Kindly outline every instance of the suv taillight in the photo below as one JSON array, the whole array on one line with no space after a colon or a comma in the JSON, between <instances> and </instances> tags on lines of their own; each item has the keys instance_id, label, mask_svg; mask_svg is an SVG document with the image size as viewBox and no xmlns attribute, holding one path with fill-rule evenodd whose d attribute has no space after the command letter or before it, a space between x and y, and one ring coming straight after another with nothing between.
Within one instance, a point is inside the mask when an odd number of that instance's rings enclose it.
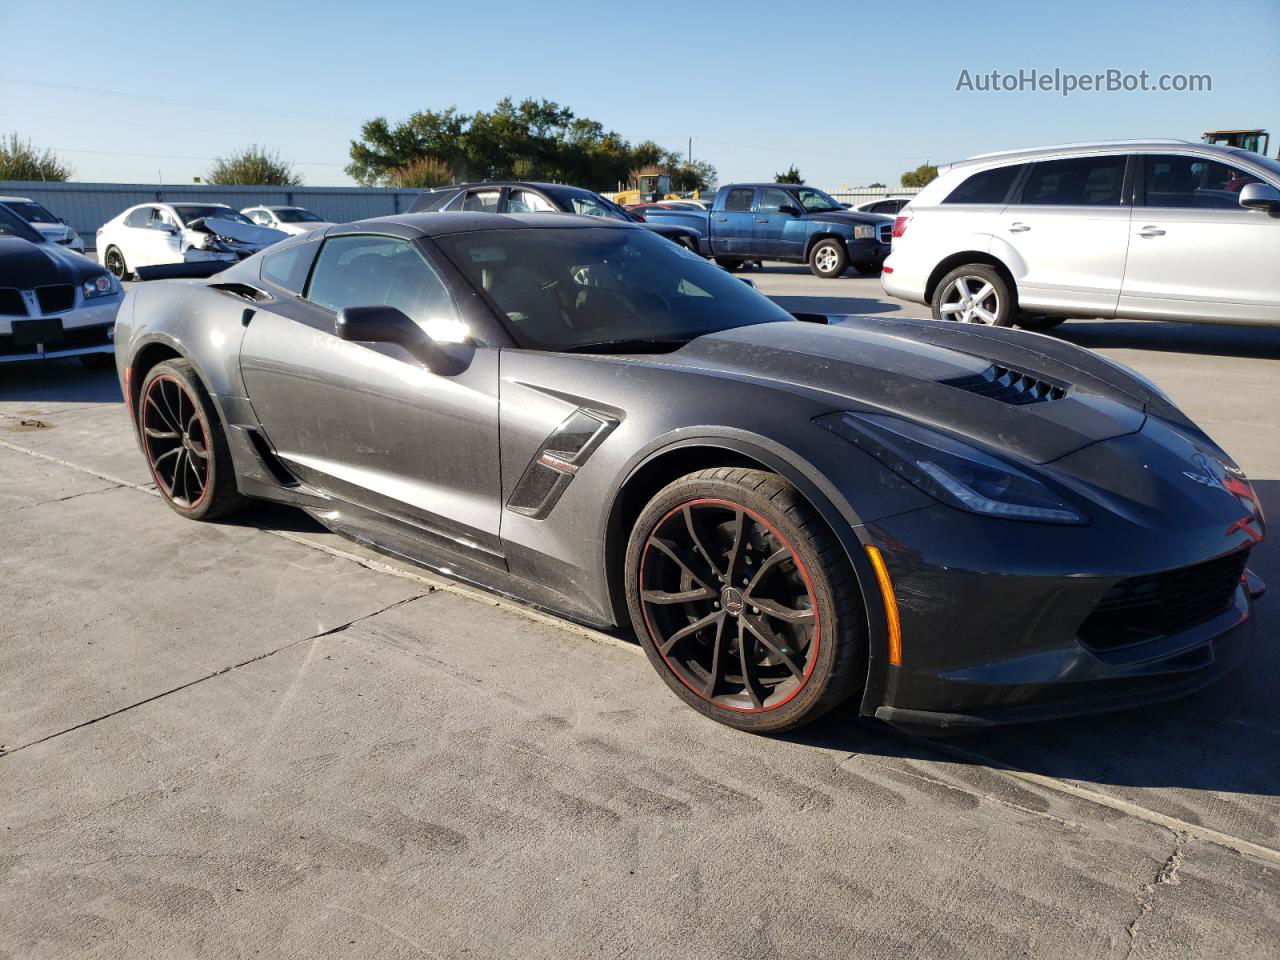
<instances>
[{"instance_id":1,"label":"suv taillight","mask_svg":"<svg viewBox=\"0 0 1280 960\"><path fill-rule=\"evenodd\" d=\"M892 232L892 238L900 238L905 234L908 224L911 218L908 216L898 216L895 220Z\"/></svg>"}]
</instances>

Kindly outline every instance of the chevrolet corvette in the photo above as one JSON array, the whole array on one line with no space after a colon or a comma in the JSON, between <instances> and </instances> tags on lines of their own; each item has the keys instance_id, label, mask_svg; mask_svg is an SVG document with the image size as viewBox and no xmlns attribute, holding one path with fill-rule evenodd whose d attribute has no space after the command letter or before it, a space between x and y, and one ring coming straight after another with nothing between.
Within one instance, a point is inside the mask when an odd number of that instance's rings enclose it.
<instances>
[{"instance_id":1,"label":"chevrolet corvette","mask_svg":"<svg viewBox=\"0 0 1280 960\"><path fill-rule=\"evenodd\" d=\"M569 215L445 212L361 220L281 242L207 279L144 283L130 291L117 319L117 365L137 439L164 501L184 518L212 521L257 498L299 506L328 528L383 551L592 626L634 630L654 668L674 694L711 719L763 734L793 729L848 701L858 713L916 729L964 729L1173 699L1217 679L1248 654L1262 584L1246 565L1265 530L1256 492L1233 460L1148 380L1091 352L1034 332L901 318L793 316L730 274L635 224Z\"/></svg>"}]
</instances>

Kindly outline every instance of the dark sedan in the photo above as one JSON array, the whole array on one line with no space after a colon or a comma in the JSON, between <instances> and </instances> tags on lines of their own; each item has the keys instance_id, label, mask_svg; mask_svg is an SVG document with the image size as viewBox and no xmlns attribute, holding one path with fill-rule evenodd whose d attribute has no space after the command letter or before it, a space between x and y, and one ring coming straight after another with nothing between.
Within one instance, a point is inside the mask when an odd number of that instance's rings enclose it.
<instances>
[{"instance_id":1,"label":"dark sedan","mask_svg":"<svg viewBox=\"0 0 1280 960\"><path fill-rule=\"evenodd\" d=\"M592 625L633 627L658 674L682 700L717 721L760 733L792 729L849 700L860 713L915 727L980 725L1120 707L1178 696L1216 679L1246 655L1262 586L1246 565L1265 528L1255 491L1233 460L1148 381L1083 349L1023 331L886 317L796 318L716 266L630 223L555 214L438 213L358 221L283 242L205 282L153 282L132 289L118 325L118 368L140 446L164 501L185 518L211 520L258 498L300 506L330 528L383 550Z\"/></svg>"}]
</instances>

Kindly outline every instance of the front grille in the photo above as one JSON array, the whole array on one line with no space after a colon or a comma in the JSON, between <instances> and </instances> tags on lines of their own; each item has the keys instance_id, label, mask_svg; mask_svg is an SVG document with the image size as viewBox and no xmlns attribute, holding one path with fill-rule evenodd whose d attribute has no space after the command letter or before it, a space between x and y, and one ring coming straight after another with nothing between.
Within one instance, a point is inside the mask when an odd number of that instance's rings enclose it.
<instances>
[{"instance_id":1,"label":"front grille","mask_svg":"<svg viewBox=\"0 0 1280 960\"><path fill-rule=\"evenodd\" d=\"M27 310L23 299L18 289L14 288L0 288L0 315L9 316L27 316Z\"/></svg>"},{"instance_id":2,"label":"front grille","mask_svg":"<svg viewBox=\"0 0 1280 960\"><path fill-rule=\"evenodd\" d=\"M1120 581L1107 592L1081 627L1078 634L1082 644L1095 649L1110 649L1179 632L1211 619L1230 607L1247 562L1248 550L1242 550L1192 566Z\"/></svg>"},{"instance_id":3,"label":"front grille","mask_svg":"<svg viewBox=\"0 0 1280 960\"><path fill-rule=\"evenodd\" d=\"M994 364L981 373L940 381L941 383L1009 404L1020 405L1060 399L1067 395L1067 387L1005 366Z\"/></svg>"},{"instance_id":4,"label":"front grille","mask_svg":"<svg viewBox=\"0 0 1280 960\"><path fill-rule=\"evenodd\" d=\"M75 299L75 287L70 284L58 284L35 287L35 292L43 314L49 314L61 312L71 309L74 305Z\"/></svg>"},{"instance_id":5,"label":"front grille","mask_svg":"<svg viewBox=\"0 0 1280 960\"><path fill-rule=\"evenodd\" d=\"M891 223L881 224L879 228L879 238L881 243L891 243L892 238L893 224Z\"/></svg>"}]
</instances>

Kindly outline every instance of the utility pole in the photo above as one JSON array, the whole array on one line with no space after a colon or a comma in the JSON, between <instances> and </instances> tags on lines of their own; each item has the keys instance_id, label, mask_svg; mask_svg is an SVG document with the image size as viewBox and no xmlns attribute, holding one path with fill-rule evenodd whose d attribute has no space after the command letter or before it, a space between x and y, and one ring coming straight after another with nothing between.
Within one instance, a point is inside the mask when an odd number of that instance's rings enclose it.
<instances>
[{"instance_id":1,"label":"utility pole","mask_svg":"<svg viewBox=\"0 0 1280 960\"><path fill-rule=\"evenodd\" d=\"M688 162L691 166L692 162L692 137L690 136L688 140Z\"/></svg>"}]
</instances>

